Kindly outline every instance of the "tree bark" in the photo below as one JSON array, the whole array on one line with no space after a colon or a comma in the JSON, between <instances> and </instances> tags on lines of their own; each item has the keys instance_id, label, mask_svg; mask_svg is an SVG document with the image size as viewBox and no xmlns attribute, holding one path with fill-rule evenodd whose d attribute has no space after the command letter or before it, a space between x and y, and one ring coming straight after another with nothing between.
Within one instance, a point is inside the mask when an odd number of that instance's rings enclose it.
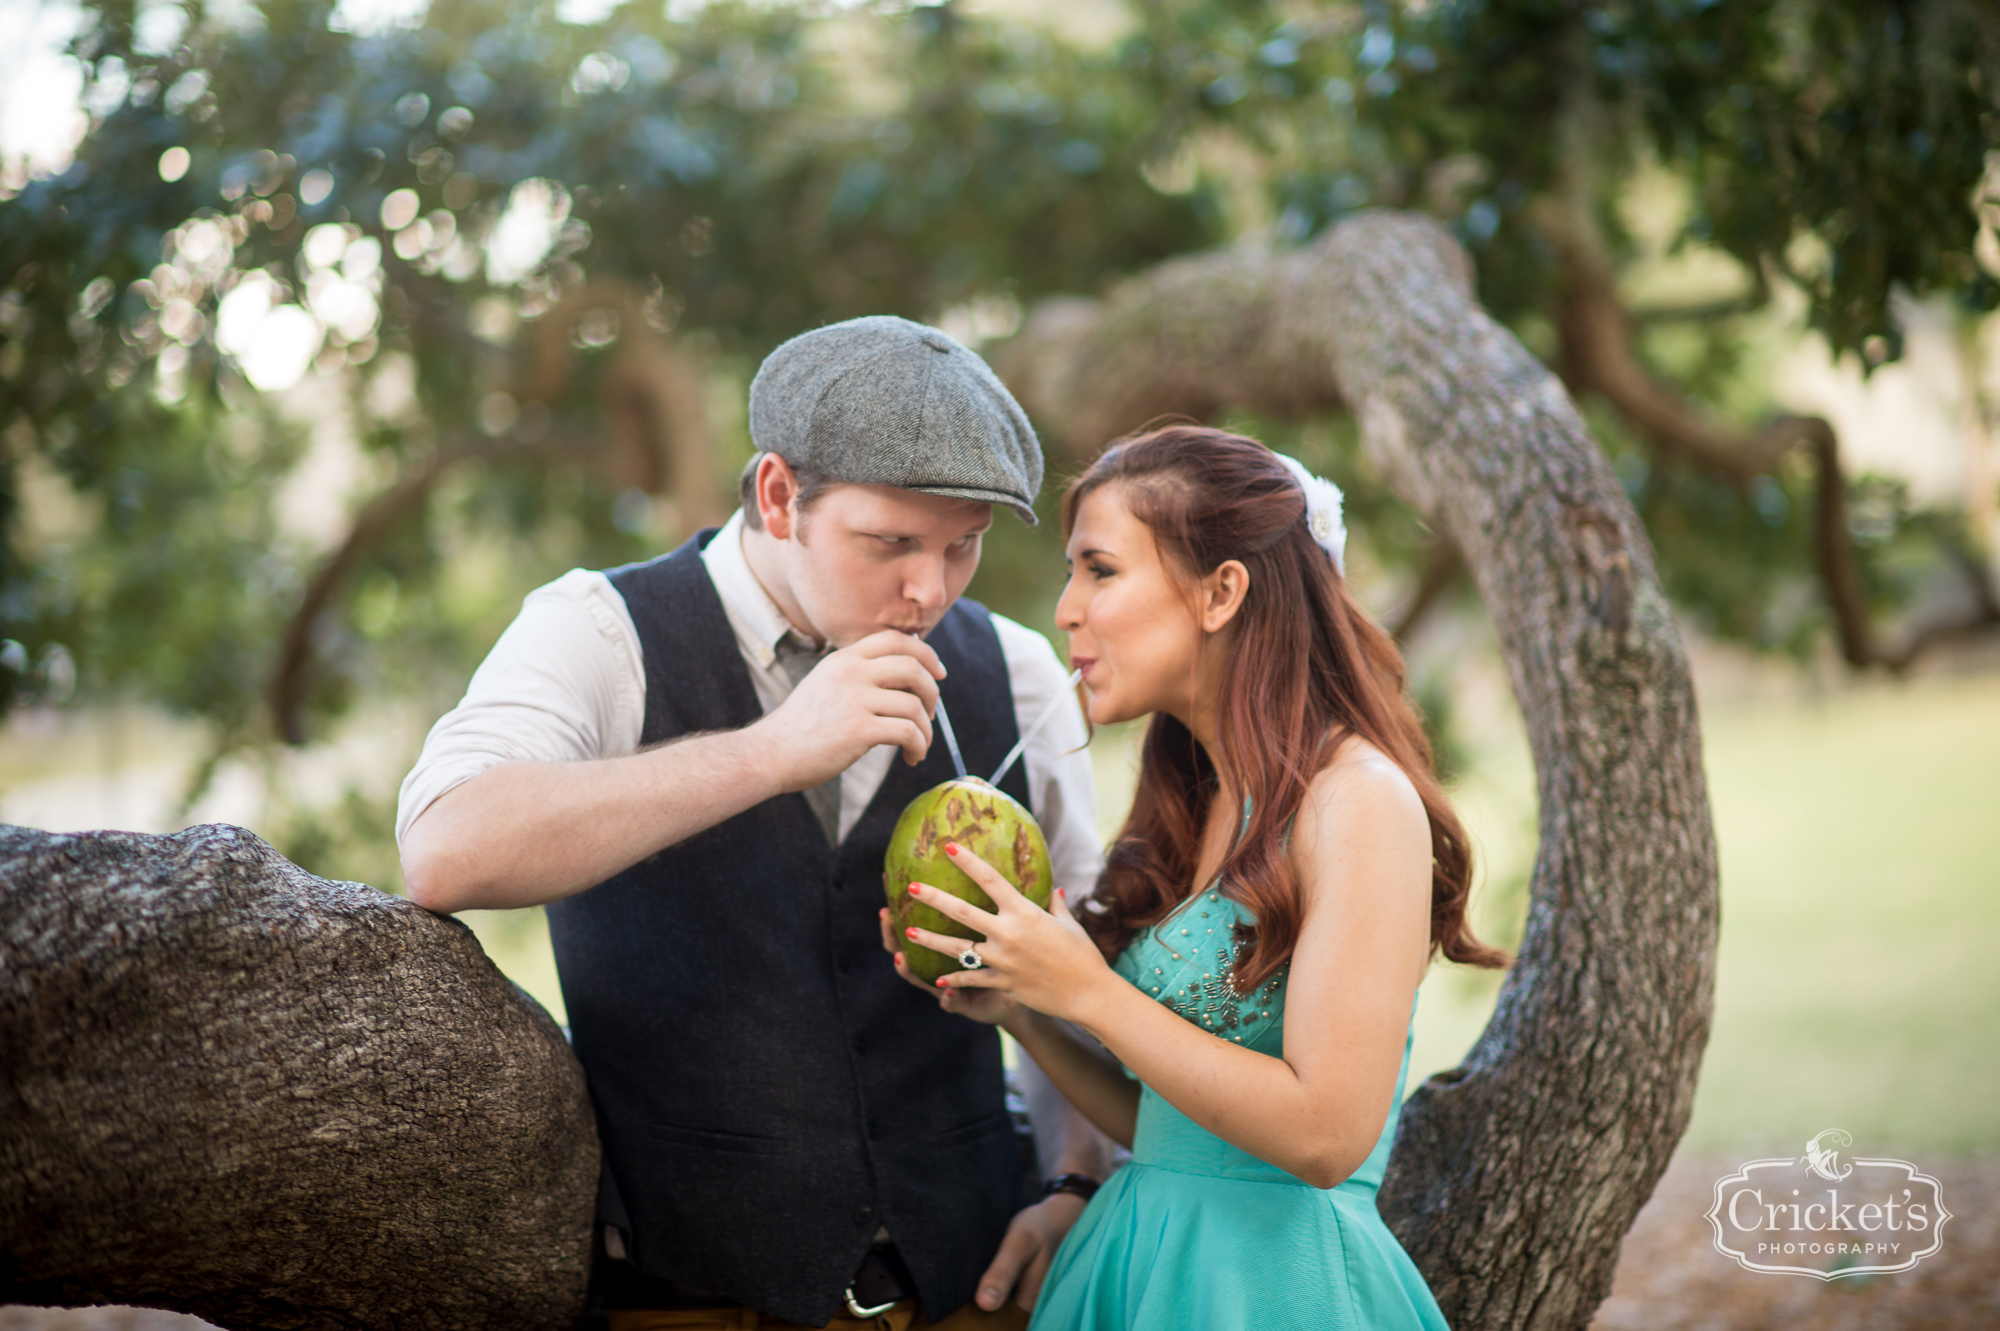
<instances>
[{"instance_id":1,"label":"tree bark","mask_svg":"<svg viewBox=\"0 0 2000 1331\"><path fill-rule=\"evenodd\" d=\"M1438 225L1416 215L1368 213L1337 226L1310 248L1265 256L1238 253L1183 260L1130 283L1100 304L1072 300L1034 315L996 362L1057 441L1082 456L1162 409L1205 415L1228 403L1287 413L1344 405L1360 419L1366 448L1393 486L1460 552L1493 617L1536 760L1541 835L1525 936L1491 1022L1460 1068L1431 1078L1406 1101L1379 1206L1458 1330L1583 1327L1609 1290L1620 1242L1663 1171L1687 1123L1710 1018L1718 912L1716 859L1689 670L1638 518L1558 380L1473 301L1469 260Z\"/></svg>"},{"instance_id":2,"label":"tree bark","mask_svg":"<svg viewBox=\"0 0 2000 1331\"><path fill-rule=\"evenodd\" d=\"M465 927L363 885L315 879L246 831L216 824L165 837L101 832L68 836L0 826L0 1246L0 1303L125 1303L187 1311L229 1328L570 1328L583 1307L599 1149L581 1071L550 1016L497 972Z\"/></svg>"}]
</instances>

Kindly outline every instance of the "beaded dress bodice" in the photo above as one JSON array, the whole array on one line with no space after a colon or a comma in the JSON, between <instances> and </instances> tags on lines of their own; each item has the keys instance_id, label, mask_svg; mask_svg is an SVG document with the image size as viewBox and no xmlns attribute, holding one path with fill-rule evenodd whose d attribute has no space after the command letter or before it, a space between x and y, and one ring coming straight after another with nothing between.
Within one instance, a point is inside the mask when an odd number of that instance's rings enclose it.
<instances>
[{"instance_id":1,"label":"beaded dress bodice","mask_svg":"<svg viewBox=\"0 0 2000 1331\"><path fill-rule=\"evenodd\" d=\"M1134 935L1113 967L1120 976L1197 1026L1221 1038L1273 1057L1282 1057L1288 966L1282 966L1251 994L1239 995L1233 989L1234 962L1240 945L1235 926L1254 923L1254 913L1213 886L1194 897L1154 927ZM1305 1185L1290 1174L1210 1134L1148 1088L1143 1089L1133 1149L1134 1162L1205 1175ZM1393 1141L1396 1115L1392 1110L1368 1159L1339 1187L1373 1191L1380 1185ZM1412 1037L1407 1033L1393 1104L1401 1104L1409 1063Z\"/></svg>"},{"instance_id":2,"label":"beaded dress bodice","mask_svg":"<svg viewBox=\"0 0 2000 1331\"><path fill-rule=\"evenodd\" d=\"M1189 1021L1225 1039L1276 1055L1282 1047L1283 998L1288 968L1282 966L1253 993L1239 996L1233 988L1234 961L1240 946L1234 927L1254 919L1249 910L1212 888L1196 896L1154 927L1135 936L1116 962L1117 973Z\"/></svg>"}]
</instances>

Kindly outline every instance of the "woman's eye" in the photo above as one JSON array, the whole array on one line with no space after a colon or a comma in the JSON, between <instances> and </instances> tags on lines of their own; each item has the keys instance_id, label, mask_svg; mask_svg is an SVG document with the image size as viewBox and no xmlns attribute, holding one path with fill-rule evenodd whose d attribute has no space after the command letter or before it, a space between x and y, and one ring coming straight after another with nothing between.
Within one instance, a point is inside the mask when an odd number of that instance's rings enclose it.
<instances>
[{"instance_id":1,"label":"woman's eye","mask_svg":"<svg viewBox=\"0 0 2000 1331\"><path fill-rule=\"evenodd\" d=\"M1095 577L1101 580L1113 575L1113 570L1101 564L1094 563L1087 566L1088 571Z\"/></svg>"}]
</instances>

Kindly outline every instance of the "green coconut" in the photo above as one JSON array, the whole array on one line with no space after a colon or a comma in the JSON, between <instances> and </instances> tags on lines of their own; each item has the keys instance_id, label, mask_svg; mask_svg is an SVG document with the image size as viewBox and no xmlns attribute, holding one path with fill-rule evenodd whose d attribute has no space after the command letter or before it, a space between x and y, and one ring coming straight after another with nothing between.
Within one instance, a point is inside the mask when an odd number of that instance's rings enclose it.
<instances>
[{"instance_id":1,"label":"green coconut","mask_svg":"<svg viewBox=\"0 0 2000 1331\"><path fill-rule=\"evenodd\" d=\"M927 983L962 968L957 959L908 941L905 931L910 926L970 940L981 938L976 931L911 898L906 888L911 881L942 889L988 912L996 909L989 895L947 855L945 845L952 841L982 858L1039 908L1048 909L1052 891L1051 863L1045 837L1029 810L1008 795L978 778L963 778L939 784L907 804L889 840L883 880L898 942L913 972Z\"/></svg>"}]
</instances>

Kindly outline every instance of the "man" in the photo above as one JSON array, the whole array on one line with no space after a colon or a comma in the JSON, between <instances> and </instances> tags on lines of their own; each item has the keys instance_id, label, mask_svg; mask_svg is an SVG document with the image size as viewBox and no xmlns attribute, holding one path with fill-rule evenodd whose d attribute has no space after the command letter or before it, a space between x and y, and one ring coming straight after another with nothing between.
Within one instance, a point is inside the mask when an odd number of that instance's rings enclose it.
<instances>
[{"instance_id":1,"label":"man","mask_svg":"<svg viewBox=\"0 0 2000 1331\"><path fill-rule=\"evenodd\" d=\"M575 571L530 595L453 711L437 722L402 790L397 828L411 897L436 911L546 904L576 1051L588 1075L605 1149L600 1287L613 1331L764 1324L1020 1327L1052 1254L1106 1168L1106 1144L1053 1095L1036 1093L1055 1189L1023 1210L996 1034L950 1015L895 974L881 948L882 860L891 826L908 799L955 773L932 722L942 700L969 771L987 774L1065 684L1061 665L1040 636L961 600L997 503L1032 521L1042 458L1025 414L979 358L938 330L888 317L819 328L775 350L750 386L753 458L738 515L667 556L603 574ZM1002 783L1042 821L1058 887L1087 891L1100 861L1081 713L1068 705Z\"/></svg>"}]
</instances>

